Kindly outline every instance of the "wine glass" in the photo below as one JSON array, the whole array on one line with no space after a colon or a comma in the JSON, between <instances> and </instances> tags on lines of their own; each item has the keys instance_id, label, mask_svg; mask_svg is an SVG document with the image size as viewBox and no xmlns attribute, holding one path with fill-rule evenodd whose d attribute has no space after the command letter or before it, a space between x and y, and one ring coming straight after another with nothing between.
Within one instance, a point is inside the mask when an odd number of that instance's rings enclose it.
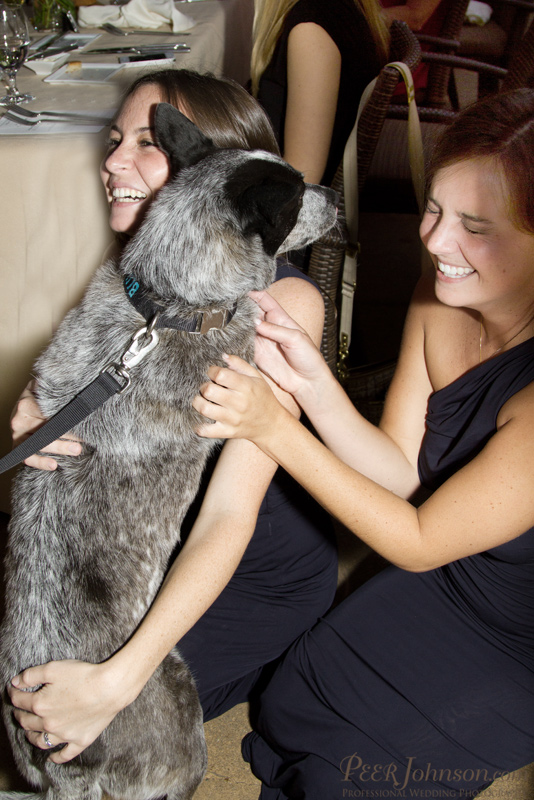
<instances>
[{"instance_id":1,"label":"wine glass","mask_svg":"<svg viewBox=\"0 0 534 800\"><path fill-rule=\"evenodd\" d=\"M26 57L30 40L30 32L28 22L22 6L7 6L0 3L0 66L4 72L3 76L7 84L7 92L5 96L0 98L0 105L17 104L34 99L32 95L21 93L16 86L16 75L18 70L22 65Z\"/></svg>"}]
</instances>

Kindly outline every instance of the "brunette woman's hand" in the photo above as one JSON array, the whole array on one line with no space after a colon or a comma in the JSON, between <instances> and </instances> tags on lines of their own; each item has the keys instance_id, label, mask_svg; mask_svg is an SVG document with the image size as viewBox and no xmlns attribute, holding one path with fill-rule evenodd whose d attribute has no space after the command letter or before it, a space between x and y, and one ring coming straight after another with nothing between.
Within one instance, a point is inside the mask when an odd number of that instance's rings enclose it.
<instances>
[{"instance_id":1,"label":"brunette woman's hand","mask_svg":"<svg viewBox=\"0 0 534 800\"><path fill-rule=\"evenodd\" d=\"M62 750L50 754L50 760L59 764L73 759L93 742L127 703L122 701L117 687L121 685L121 681L115 677L110 662L95 664L69 660L33 667L25 670L13 679L7 690L15 707L14 715L21 726L25 729L28 740L34 745L45 750L50 746L66 743ZM43 738L46 731L48 742Z\"/></svg>"},{"instance_id":2,"label":"brunette woman's hand","mask_svg":"<svg viewBox=\"0 0 534 800\"><path fill-rule=\"evenodd\" d=\"M36 430L42 426L46 421L42 414L35 398L35 384L32 380L22 393L13 410L11 418L11 428L14 447L26 439ZM57 462L53 458L42 455L43 452L59 455L68 455L75 456L80 455L82 449L81 445L72 434L68 434L44 448L39 454L33 455L24 461L27 466L50 471L57 469Z\"/></svg>"}]
</instances>

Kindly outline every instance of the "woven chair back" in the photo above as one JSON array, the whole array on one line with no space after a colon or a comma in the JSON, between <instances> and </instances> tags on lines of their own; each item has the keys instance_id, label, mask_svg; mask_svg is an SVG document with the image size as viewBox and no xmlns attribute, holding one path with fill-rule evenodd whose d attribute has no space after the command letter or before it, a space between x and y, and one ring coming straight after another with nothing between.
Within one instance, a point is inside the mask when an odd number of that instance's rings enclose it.
<instances>
[{"instance_id":1,"label":"woven chair back","mask_svg":"<svg viewBox=\"0 0 534 800\"><path fill-rule=\"evenodd\" d=\"M308 273L320 287L325 303L325 322L321 347L323 355L333 373L336 374L338 346L338 312L340 297L340 284L345 251L348 240L345 219L344 186L343 166L341 162L331 186L339 194L338 216L338 226L313 245ZM361 116L358 128L358 188L362 190L384 122L390 101L401 77L396 68L385 66L380 73L374 90ZM420 46L416 37L404 22L394 21L391 27L390 61L401 61L407 64L412 71L419 65L421 58ZM355 98L355 105L358 106L359 98Z\"/></svg>"}]
</instances>

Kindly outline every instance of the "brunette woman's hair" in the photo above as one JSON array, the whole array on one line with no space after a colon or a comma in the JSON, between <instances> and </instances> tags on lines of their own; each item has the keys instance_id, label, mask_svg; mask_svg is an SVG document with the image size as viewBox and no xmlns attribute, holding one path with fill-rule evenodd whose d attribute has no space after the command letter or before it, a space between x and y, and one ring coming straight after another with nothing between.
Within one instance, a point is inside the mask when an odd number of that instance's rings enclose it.
<instances>
[{"instance_id":1,"label":"brunette woman's hair","mask_svg":"<svg viewBox=\"0 0 534 800\"><path fill-rule=\"evenodd\" d=\"M492 169L491 162L499 164L504 179L510 205L510 215L517 227L534 234L534 89L523 88L506 93L496 94L465 109L445 131L437 143L431 156L427 176L427 188L438 171L466 160L479 159L488 160L488 169Z\"/></svg>"},{"instance_id":2,"label":"brunette woman's hair","mask_svg":"<svg viewBox=\"0 0 534 800\"><path fill-rule=\"evenodd\" d=\"M208 136L212 139L215 145L222 148L261 149L279 155L279 149L269 120L257 101L242 87L232 80L217 77L208 73L204 74L182 69L166 69L147 73L135 81L128 89L123 99L123 103L142 86L149 85L156 86L160 91L162 100L171 104L183 112Z\"/></svg>"}]
</instances>

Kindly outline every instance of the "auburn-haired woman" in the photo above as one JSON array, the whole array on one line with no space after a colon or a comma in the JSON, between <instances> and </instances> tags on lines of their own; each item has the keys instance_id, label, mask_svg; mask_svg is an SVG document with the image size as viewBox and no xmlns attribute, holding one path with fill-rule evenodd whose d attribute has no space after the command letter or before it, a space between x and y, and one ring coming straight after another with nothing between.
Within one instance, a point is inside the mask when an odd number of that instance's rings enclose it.
<instances>
[{"instance_id":1,"label":"auburn-haired woman","mask_svg":"<svg viewBox=\"0 0 534 800\"><path fill-rule=\"evenodd\" d=\"M266 292L256 297L267 318L260 325L256 363L296 398L325 443L318 441L281 407L259 373L239 359L229 359L233 370L214 368L194 407L217 422L202 427L203 436L242 436L256 443L296 478L320 503L392 565L346 599L292 647L264 693L258 729L245 740L244 754L263 783L262 799L336 800L345 797L473 797L497 776L530 763L534 758L534 199L534 91L525 89L497 96L466 110L446 131L435 152L420 235L434 262L434 271L422 280L409 310L399 361L379 428L362 419L312 343ZM423 486L431 495L417 506L409 501Z\"/></svg>"}]
</instances>

